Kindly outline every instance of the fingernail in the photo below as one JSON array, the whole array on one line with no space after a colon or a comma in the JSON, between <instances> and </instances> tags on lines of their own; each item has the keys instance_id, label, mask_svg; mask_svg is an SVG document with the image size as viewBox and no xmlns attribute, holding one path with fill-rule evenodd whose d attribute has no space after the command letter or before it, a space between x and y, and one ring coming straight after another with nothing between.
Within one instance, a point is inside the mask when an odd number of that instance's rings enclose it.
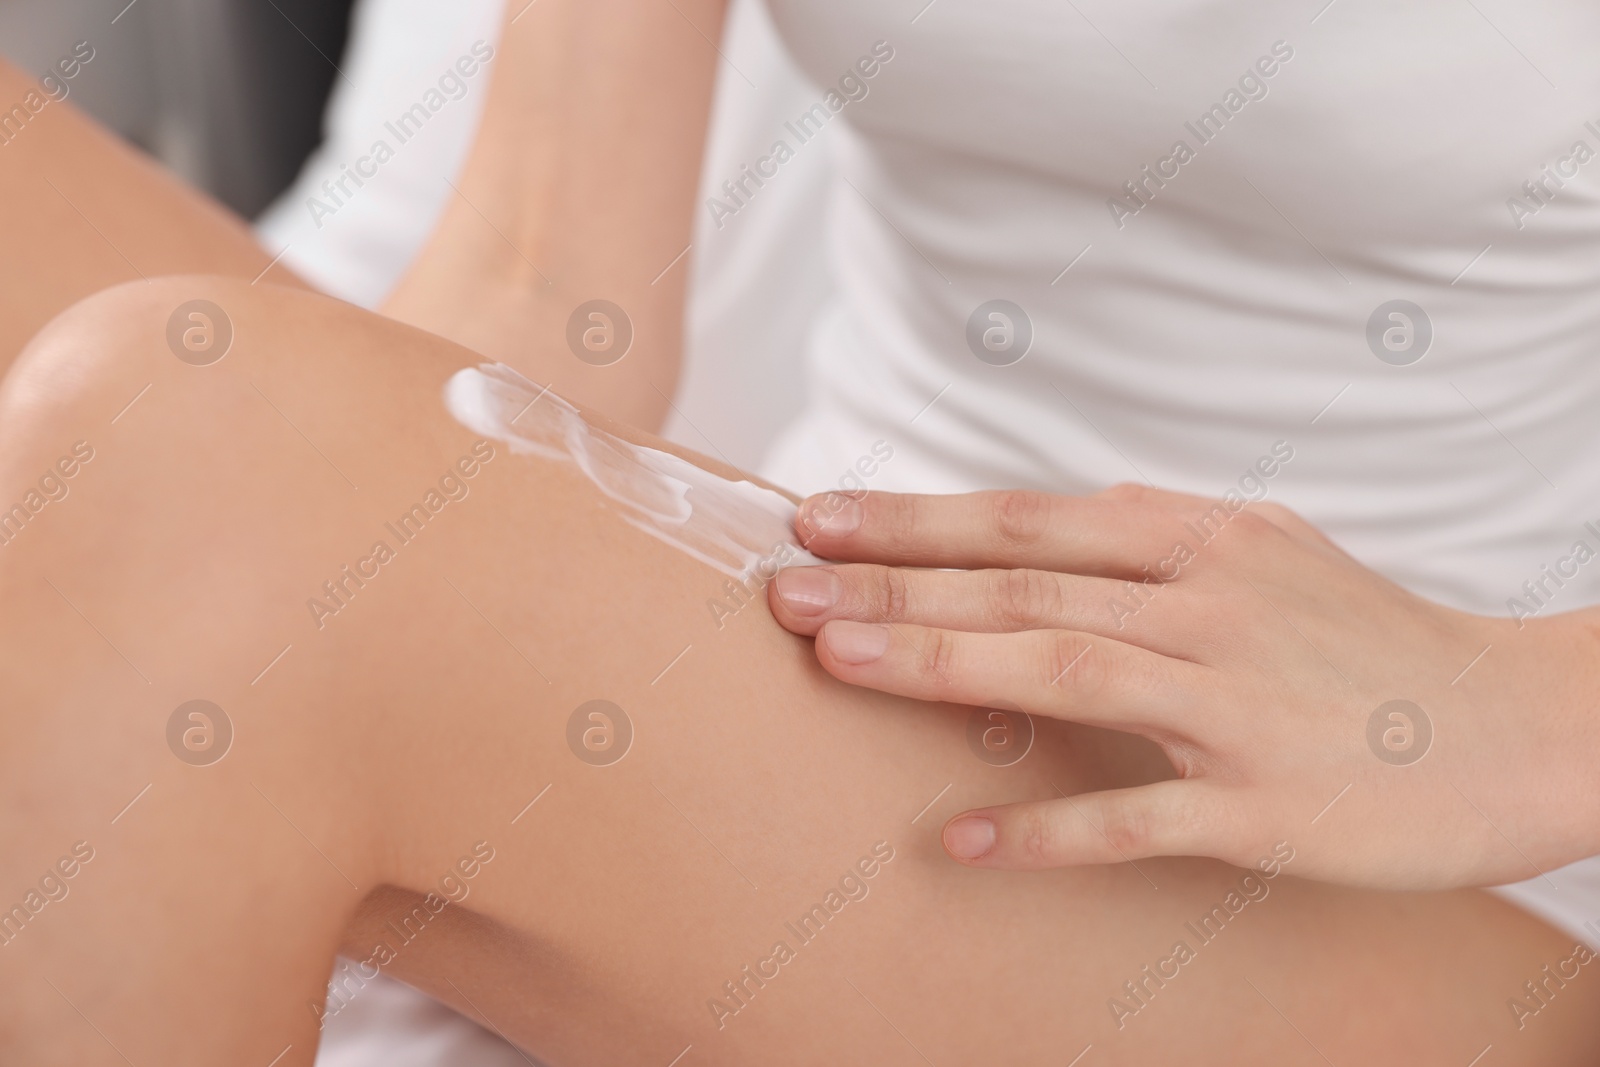
<instances>
[{"instance_id":1,"label":"fingernail","mask_svg":"<svg viewBox=\"0 0 1600 1067\"><path fill-rule=\"evenodd\" d=\"M835 658L847 664L862 665L878 660L886 651L889 641L889 633L887 627L877 624L866 624L836 620L829 623L823 631L829 648Z\"/></svg>"},{"instance_id":2,"label":"fingernail","mask_svg":"<svg viewBox=\"0 0 1600 1067\"><path fill-rule=\"evenodd\" d=\"M842 582L831 570L817 567L795 567L780 571L776 579L776 587L779 598L795 614L803 616L815 616L823 614L838 602L842 589Z\"/></svg>"},{"instance_id":3,"label":"fingernail","mask_svg":"<svg viewBox=\"0 0 1600 1067\"><path fill-rule=\"evenodd\" d=\"M861 526L862 510L859 502L843 494L831 493L809 504L806 513L806 524L813 532L834 537L843 537L853 533Z\"/></svg>"},{"instance_id":4,"label":"fingernail","mask_svg":"<svg viewBox=\"0 0 1600 1067\"><path fill-rule=\"evenodd\" d=\"M946 849L954 857L965 860L977 859L991 850L996 842L996 831L993 822L984 817L961 817L950 822L944 829L943 840Z\"/></svg>"}]
</instances>

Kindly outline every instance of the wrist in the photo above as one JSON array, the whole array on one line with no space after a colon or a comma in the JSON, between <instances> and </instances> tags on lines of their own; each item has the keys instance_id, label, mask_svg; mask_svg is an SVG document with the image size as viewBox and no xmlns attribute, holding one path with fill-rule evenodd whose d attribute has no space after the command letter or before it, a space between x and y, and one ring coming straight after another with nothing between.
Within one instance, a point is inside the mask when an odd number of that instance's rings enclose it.
<instances>
[{"instance_id":1,"label":"wrist","mask_svg":"<svg viewBox=\"0 0 1600 1067\"><path fill-rule=\"evenodd\" d=\"M1576 850L1585 856L1600 855L1600 609L1588 609L1537 619L1519 620L1511 625L1506 644L1526 642L1537 649L1535 664L1525 673L1520 701L1506 705L1503 713L1550 719L1551 729L1548 739L1556 766L1549 785L1554 796L1571 802L1569 810L1556 812Z\"/></svg>"}]
</instances>

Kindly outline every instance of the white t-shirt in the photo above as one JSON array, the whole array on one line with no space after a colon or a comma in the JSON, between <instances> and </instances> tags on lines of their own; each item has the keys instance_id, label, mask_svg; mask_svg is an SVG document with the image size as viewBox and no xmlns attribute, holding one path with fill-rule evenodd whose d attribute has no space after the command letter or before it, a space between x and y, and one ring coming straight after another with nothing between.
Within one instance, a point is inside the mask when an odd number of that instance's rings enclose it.
<instances>
[{"instance_id":1,"label":"white t-shirt","mask_svg":"<svg viewBox=\"0 0 1600 1067\"><path fill-rule=\"evenodd\" d=\"M1081 494L1127 479L1217 496L1230 489L1291 505L1367 564L1428 598L1483 614L1556 613L1600 602L1600 471L1600 23L1600 6L1581 0L1358 2L1062 2L1055 0L768 0L787 47L819 87L818 104L779 132L793 153L818 126L834 127L835 180L824 224L836 293L811 332L806 410L775 447L762 473L799 490L832 488L853 468L870 488L943 492L1018 485ZM1600 916L1600 899L1575 893L1584 873L1568 869L1564 903L1544 879L1528 885L1522 901L1575 931ZM726 208L740 211L782 178L787 154L777 145L726 193ZM894 458L857 465L883 440Z\"/></svg>"},{"instance_id":2,"label":"white t-shirt","mask_svg":"<svg viewBox=\"0 0 1600 1067\"><path fill-rule=\"evenodd\" d=\"M1256 493L1295 507L1369 565L1423 594L1462 608L1505 615L1512 596L1535 608L1522 585L1569 556L1579 538L1599 550L1600 442L1600 6L1575 0L1330 5L1235 3L1060 4L1057 0L769 0L779 29L801 67L845 104L832 116L836 177L825 225L837 293L811 336L808 408L771 454L764 474L801 489L828 488L881 438L895 453L868 481L876 489L947 491L1018 485L1081 494L1127 479L1220 496L1282 441L1294 454ZM969 317L991 300L1012 301L1031 324L1031 348L1009 367L980 361L967 339ZM1542 600L1554 612L1600 601L1600 564L1570 562ZM981 315L997 363L1018 353L1004 349L1006 322ZM874 76L839 82L865 58Z\"/></svg>"}]
</instances>

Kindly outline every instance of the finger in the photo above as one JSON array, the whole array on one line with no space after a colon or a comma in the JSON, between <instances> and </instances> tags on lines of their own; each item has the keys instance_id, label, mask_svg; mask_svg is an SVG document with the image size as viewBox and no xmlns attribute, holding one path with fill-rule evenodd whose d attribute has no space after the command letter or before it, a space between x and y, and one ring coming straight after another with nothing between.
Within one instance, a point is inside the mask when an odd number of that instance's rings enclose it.
<instances>
[{"instance_id":1,"label":"finger","mask_svg":"<svg viewBox=\"0 0 1600 1067\"><path fill-rule=\"evenodd\" d=\"M817 657L827 671L846 683L919 699L982 706L1005 702L1031 713L1117 729L1175 734L1216 685L1210 669L1112 639L1065 630L1035 630L1009 634L972 633L907 624L882 624L837 620L826 623L817 638Z\"/></svg>"},{"instance_id":2,"label":"finger","mask_svg":"<svg viewBox=\"0 0 1600 1067\"><path fill-rule=\"evenodd\" d=\"M1024 567L1120 578L1138 578L1146 566L1168 554L1185 535L1181 514L1166 508L1139 502L1065 496L1020 490L952 495L869 493L852 496L834 493L806 499L799 509L795 525L802 544L819 555L841 561L973 569L992 567Z\"/></svg>"},{"instance_id":3,"label":"finger","mask_svg":"<svg viewBox=\"0 0 1600 1067\"><path fill-rule=\"evenodd\" d=\"M1006 633L1032 629L1069 629L1113 637L1167 652L1148 640L1160 632L1156 620L1173 617L1171 611L1143 614L1145 604L1173 602L1188 595L1185 588L1169 588L1159 583L1137 583L1024 568L971 571L926 570L859 564L831 566L785 568L769 586L769 603L778 622L793 632L812 637L831 619L915 624L974 632Z\"/></svg>"},{"instance_id":4,"label":"finger","mask_svg":"<svg viewBox=\"0 0 1600 1067\"><path fill-rule=\"evenodd\" d=\"M1237 818L1217 786L1191 780L1172 780L1139 787L971 810L949 820L941 836L948 855L965 865L990 869L1039 870L1075 865L1129 862L1150 857L1176 855L1230 857Z\"/></svg>"}]
</instances>

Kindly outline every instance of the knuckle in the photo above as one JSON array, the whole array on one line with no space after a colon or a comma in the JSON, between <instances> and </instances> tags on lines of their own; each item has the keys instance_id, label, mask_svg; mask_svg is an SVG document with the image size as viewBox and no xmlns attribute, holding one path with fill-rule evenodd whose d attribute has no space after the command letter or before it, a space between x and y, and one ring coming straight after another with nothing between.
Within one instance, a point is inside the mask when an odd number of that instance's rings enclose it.
<instances>
[{"instance_id":1,"label":"knuckle","mask_svg":"<svg viewBox=\"0 0 1600 1067\"><path fill-rule=\"evenodd\" d=\"M1051 631L1045 635L1042 646L1043 684L1068 689L1079 700L1091 699L1106 683L1106 656L1095 652L1091 641L1084 635L1071 631Z\"/></svg>"},{"instance_id":2,"label":"knuckle","mask_svg":"<svg viewBox=\"0 0 1600 1067\"><path fill-rule=\"evenodd\" d=\"M991 499L991 514L995 535L1004 546L1015 548L1032 547L1044 539L1049 529L1051 510L1050 498L1045 494L1029 490L1006 490L995 493Z\"/></svg>"},{"instance_id":3,"label":"knuckle","mask_svg":"<svg viewBox=\"0 0 1600 1067\"><path fill-rule=\"evenodd\" d=\"M929 677L930 684L939 689L950 689L956 686L955 668L958 652L956 635L950 631L938 628L926 629L921 651L921 663Z\"/></svg>"},{"instance_id":4,"label":"knuckle","mask_svg":"<svg viewBox=\"0 0 1600 1067\"><path fill-rule=\"evenodd\" d=\"M1243 510L1233 516L1233 523L1236 529L1246 537L1253 540L1268 536L1278 531L1276 525L1262 513L1259 506Z\"/></svg>"},{"instance_id":5,"label":"knuckle","mask_svg":"<svg viewBox=\"0 0 1600 1067\"><path fill-rule=\"evenodd\" d=\"M1203 562L1204 569L1214 569L1219 562L1230 568L1252 562L1263 549L1263 540L1283 533L1274 523L1258 512L1253 505L1233 513L1219 502L1207 514L1207 521L1217 520L1212 523L1222 536L1217 536L1202 555L1216 557Z\"/></svg>"},{"instance_id":6,"label":"knuckle","mask_svg":"<svg viewBox=\"0 0 1600 1067\"><path fill-rule=\"evenodd\" d=\"M1313 542L1338 550L1336 545L1317 527L1291 508L1274 502L1256 505L1255 510L1275 527L1275 533L1303 542Z\"/></svg>"},{"instance_id":7,"label":"knuckle","mask_svg":"<svg viewBox=\"0 0 1600 1067\"><path fill-rule=\"evenodd\" d=\"M1220 499L1202 501L1198 506L1204 508L1190 521L1194 526L1209 537L1214 536L1233 525L1245 511L1242 507L1233 508Z\"/></svg>"},{"instance_id":8,"label":"knuckle","mask_svg":"<svg viewBox=\"0 0 1600 1067\"><path fill-rule=\"evenodd\" d=\"M884 618L893 621L903 619L907 616L909 595L907 578L904 572L896 568L887 567L880 570L877 584L880 609Z\"/></svg>"},{"instance_id":9,"label":"knuckle","mask_svg":"<svg viewBox=\"0 0 1600 1067\"><path fill-rule=\"evenodd\" d=\"M1108 842L1116 852L1132 856L1146 852L1152 839L1152 819L1150 810L1143 802L1126 798L1102 807L1102 832Z\"/></svg>"},{"instance_id":10,"label":"knuckle","mask_svg":"<svg viewBox=\"0 0 1600 1067\"><path fill-rule=\"evenodd\" d=\"M998 623L1006 630L1026 629L1059 616L1062 605L1062 590L1054 575L1039 570L1023 568L992 572L990 601L995 606Z\"/></svg>"}]
</instances>

